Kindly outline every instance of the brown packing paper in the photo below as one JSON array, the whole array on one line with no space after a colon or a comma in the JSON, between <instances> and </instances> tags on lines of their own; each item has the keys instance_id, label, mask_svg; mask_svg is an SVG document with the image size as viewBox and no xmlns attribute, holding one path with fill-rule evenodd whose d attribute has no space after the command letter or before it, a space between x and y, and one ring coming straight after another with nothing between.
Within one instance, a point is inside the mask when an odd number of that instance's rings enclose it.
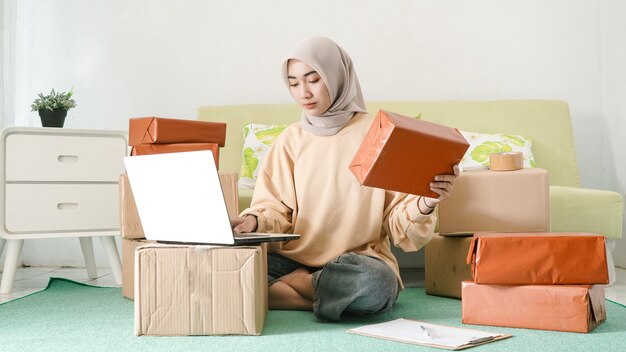
<instances>
[{"instance_id":1,"label":"brown packing paper","mask_svg":"<svg viewBox=\"0 0 626 352\"><path fill-rule=\"evenodd\" d=\"M215 143L171 143L169 144L142 144L136 145L131 148L131 156L135 156L170 153L183 152L206 150L212 150L214 158L216 162L216 166L219 170L219 145Z\"/></svg>"},{"instance_id":2,"label":"brown packing paper","mask_svg":"<svg viewBox=\"0 0 626 352\"><path fill-rule=\"evenodd\" d=\"M132 195L132 190L126 174L120 176L119 186L120 184L120 224L122 237L126 239L143 239L145 236L137 210L136 204ZM228 215L232 218L238 216L238 190L237 185L238 177L236 172L219 172L219 177L227 207Z\"/></svg>"},{"instance_id":3,"label":"brown packing paper","mask_svg":"<svg viewBox=\"0 0 626 352\"><path fill-rule=\"evenodd\" d=\"M489 169L493 171L509 171L518 170L523 168L523 154L520 152L503 152L501 153L493 153L489 155L490 164Z\"/></svg>"},{"instance_id":4,"label":"brown packing paper","mask_svg":"<svg viewBox=\"0 0 626 352\"><path fill-rule=\"evenodd\" d=\"M464 281L462 285L462 323L471 324L560 331L587 333L606 320L606 311L604 295L604 287L600 285L583 285L579 286L559 285L536 285L514 286L482 285L468 281Z\"/></svg>"},{"instance_id":5,"label":"brown packing paper","mask_svg":"<svg viewBox=\"0 0 626 352\"><path fill-rule=\"evenodd\" d=\"M467 263L471 263L473 281L479 284L514 285L603 284L607 284L609 280L604 236L587 233L518 233L514 234L476 233L468 251Z\"/></svg>"},{"instance_id":6,"label":"brown packing paper","mask_svg":"<svg viewBox=\"0 0 626 352\"><path fill-rule=\"evenodd\" d=\"M425 290L427 294L449 297L461 298L461 282L465 280L471 280L471 272L470 265L466 263L466 259L469 248L472 241L472 236L458 237L446 237L436 234L425 247Z\"/></svg>"},{"instance_id":7,"label":"brown packing paper","mask_svg":"<svg viewBox=\"0 0 626 352\"><path fill-rule=\"evenodd\" d=\"M129 145L134 146L139 144L154 143L162 144L167 143L216 143L221 147L225 146L226 127L226 123L220 123L158 117L141 117L129 119Z\"/></svg>"},{"instance_id":8,"label":"brown packing paper","mask_svg":"<svg viewBox=\"0 0 626 352\"><path fill-rule=\"evenodd\" d=\"M153 244L139 247L135 253L135 335L146 335L261 335L267 312L267 276L266 249L265 245L244 247L194 246Z\"/></svg>"},{"instance_id":9,"label":"brown packing paper","mask_svg":"<svg viewBox=\"0 0 626 352\"><path fill-rule=\"evenodd\" d=\"M549 193L549 183L547 171L539 168L529 168L515 171L501 172L487 170L481 171L462 172L455 181L454 189L449 198L439 204L439 232L445 235L462 234L472 234L478 232L546 232L550 230Z\"/></svg>"},{"instance_id":10,"label":"brown packing paper","mask_svg":"<svg viewBox=\"0 0 626 352\"><path fill-rule=\"evenodd\" d=\"M431 191L429 185L436 175L443 174L452 174L454 165L459 163L469 145L458 130L441 125L385 111L380 109L349 167L351 171L363 185L436 198L440 196Z\"/></svg>"}]
</instances>

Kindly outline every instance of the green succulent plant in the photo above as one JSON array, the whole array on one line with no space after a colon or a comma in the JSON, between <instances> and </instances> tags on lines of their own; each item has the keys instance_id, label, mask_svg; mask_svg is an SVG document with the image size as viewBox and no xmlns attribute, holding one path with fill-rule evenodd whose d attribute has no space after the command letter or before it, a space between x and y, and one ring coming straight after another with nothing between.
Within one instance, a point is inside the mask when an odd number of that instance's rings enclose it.
<instances>
[{"instance_id":1,"label":"green succulent plant","mask_svg":"<svg viewBox=\"0 0 626 352\"><path fill-rule=\"evenodd\" d=\"M76 107L76 103L72 97L73 93L73 89L68 92L56 92L53 88L48 95L43 95L41 92L31 105L32 111L38 111L44 109L51 110L59 109L68 110Z\"/></svg>"}]
</instances>

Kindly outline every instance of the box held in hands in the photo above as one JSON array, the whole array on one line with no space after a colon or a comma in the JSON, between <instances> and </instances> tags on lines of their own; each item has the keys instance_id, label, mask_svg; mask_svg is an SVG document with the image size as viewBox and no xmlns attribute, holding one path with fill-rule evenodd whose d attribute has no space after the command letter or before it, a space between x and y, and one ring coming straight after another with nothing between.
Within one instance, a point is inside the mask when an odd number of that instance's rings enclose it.
<instances>
[{"instance_id":1,"label":"box held in hands","mask_svg":"<svg viewBox=\"0 0 626 352\"><path fill-rule=\"evenodd\" d=\"M409 117L386 111L380 110L375 118L360 147L354 157L349 167L351 171L363 185L412 194L438 198L439 195L431 191L429 185L436 175L443 174L453 174L453 166L459 163L469 146L467 141L457 129Z\"/></svg>"}]
</instances>

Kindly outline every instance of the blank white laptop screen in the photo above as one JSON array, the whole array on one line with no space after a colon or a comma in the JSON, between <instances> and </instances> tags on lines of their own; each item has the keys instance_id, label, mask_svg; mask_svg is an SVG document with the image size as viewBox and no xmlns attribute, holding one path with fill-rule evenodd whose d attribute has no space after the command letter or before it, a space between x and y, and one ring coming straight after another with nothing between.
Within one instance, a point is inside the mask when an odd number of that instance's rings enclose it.
<instances>
[{"instance_id":1,"label":"blank white laptop screen","mask_svg":"<svg viewBox=\"0 0 626 352\"><path fill-rule=\"evenodd\" d=\"M234 239L212 151L191 152L125 157L124 162L146 238L150 240L178 242L228 244L234 244Z\"/></svg>"}]
</instances>

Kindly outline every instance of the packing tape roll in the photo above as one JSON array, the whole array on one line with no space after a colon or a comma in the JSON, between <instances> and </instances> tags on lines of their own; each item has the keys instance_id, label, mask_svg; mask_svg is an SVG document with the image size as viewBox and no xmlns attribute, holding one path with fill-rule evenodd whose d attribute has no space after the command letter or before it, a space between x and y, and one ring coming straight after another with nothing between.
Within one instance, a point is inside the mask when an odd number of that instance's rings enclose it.
<instances>
[{"instance_id":1,"label":"packing tape roll","mask_svg":"<svg viewBox=\"0 0 626 352\"><path fill-rule=\"evenodd\" d=\"M494 153L490 154L490 170L497 171L509 171L518 170L523 168L523 154L520 152L504 152L500 153Z\"/></svg>"}]
</instances>

